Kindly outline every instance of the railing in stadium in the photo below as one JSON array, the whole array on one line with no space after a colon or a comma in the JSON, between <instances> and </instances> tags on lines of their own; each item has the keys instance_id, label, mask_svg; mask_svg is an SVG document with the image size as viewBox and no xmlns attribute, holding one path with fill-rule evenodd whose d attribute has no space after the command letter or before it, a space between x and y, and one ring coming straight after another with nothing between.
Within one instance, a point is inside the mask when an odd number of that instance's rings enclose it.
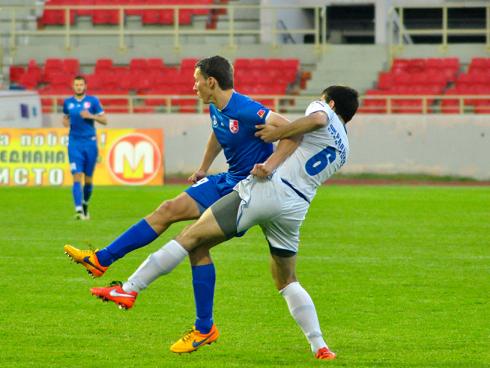
<instances>
[{"instance_id":1,"label":"railing in stadium","mask_svg":"<svg viewBox=\"0 0 490 368\"><path fill-rule=\"evenodd\" d=\"M174 46L178 48L181 44L181 37L189 35L206 37L212 35L227 35L230 47L237 47L236 36L245 35L253 35L260 36L263 31L262 29L240 29L235 26L235 17L241 10L252 9L270 11L272 20L270 26L272 46L278 45L278 36L287 34L296 35L314 35L314 45L318 47L327 43L327 23L325 13L325 7L316 6L294 5L267 6L257 5L243 5L230 3L226 5L146 5L142 6L130 5L99 5L95 6L71 5L47 5L43 9L54 10L63 10L65 15L65 25L59 29L41 29L35 30L17 29L16 13L21 10L29 9L35 11L41 10L41 5L23 6L4 6L0 8L1 13L10 15L9 47L15 49L18 36L39 36L54 35L63 36L66 49L71 48L71 37L85 35L90 36L105 35L118 36L120 49L126 49L126 36L157 35L171 35L174 39ZM490 51L490 6L486 6L486 23L484 28L471 29L467 28L450 28L448 22L448 9L471 6L476 7L484 6L464 3L447 5L424 6L428 8L442 9L443 20L440 29L406 29L404 22L404 10L422 7L418 5L391 8L391 14L397 14L402 25L395 34L392 22L388 22L390 28L387 33L396 37L390 41L392 46L401 47L406 36L427 35L442 35L441 45L445 48L448 44L448 37L452 35L484 35L486 40L486 46ZM188 27L182 28L178 21L180 12L191 9L205 9L226 10L229 17L229 26L227 30L209 29L192 29ZM78 10L117 10L119 14L119 24L110 29L99 30L89 29L73 29L70 21L70 13ZM174 21L172 26L161 27L157 29L128 29L125 24L125 13L129 10L172 10L174 15ZM313 10L314 14L314 27L309 29L284 29L279 26L278 10L294 9Z\"/></svg>"},{"instance_id":2,"label":"railing in stadium","mask_svg":"<svg viewBox=\"0 0 490 368\"><path fill-rule=\"evenodd\" d=\"M471 2L464 3L445 5L446 6L436 5L418 6L414 5L410 7L395 7L391 9L391 14L397 14L400 20L402 26L397 30L398 37L392 41L398 46L402 46L406 36L442 36L441 46L446 50L448 46L448 37L454 35L462 36L467 35L475 36L476 35L480 35L485 36L486 42L486 47L490 52L490 5L485 7L477 4L467 4ZM485 28L468 28L460 27L451 29L448 24L448 13L450 8L460 8L463 7L472 7L485 8ZM414 29L407 29L404 20L404 13L405 9L418 8L423 8L421 7L429 9L442 9L442 26L438 29L431 28L427 29L420 28Z\"/></svg>"},{"instance_id":3,"label":"railing in stadium","mask_svg":"<svg viewBox=\"0 0 490 368\"><path fill-rule=\"evenodd\" d=\"M240 29L235 27L235 15L242 10L259 9L271 12L272 21L270 27L272 37L271 42L274 47L278 44L278 36L283 34L296 35L314 35L314 46L318 47L326 42L326 19L323 7L298 5L265 6L232 4L222 5L146 5L142 6L128 5L98 5L94 6L72 5L48 5L43 8L49 10L64 10L64 25L62 29L18 30L16 24L16 12L20 9L26 9L37 10L40 6L29 6L25 7L15 6L7 6L0 8L0 11L10 13L10 24L9 45L12 50L16 48L18 36L35 36L58 35L64 37L64 45L66 49L71 49L71 37L83 35L90 36L117 36L119 40L119 47L124 50L127 46L126 36L140 36L171 35L174 39L174 46L178 49L181 45L181 37L190 35L197 36L228 35L229 47L236 47L237 43L234 37L242 35L252 35L261 36L263 29ZM179 22L179 14L181 10L201 9L226 10L229 20L229 26L227 30L209 29L193 29L189 27L182 28ZM119 10L119 23L111 29L98 30L90 29L73 29L70 20L70 13L79 10ZM154 29L128 29L125 24L125 12L129 10L172 10L174 15L173 25ZM314 28L294 29L284 30L278 26L278 11L289 9L309 9L314 11Z\"/></svg>"},{"instance_id":4,"label":"railing in stadium","mask_svg":"<svg viewBox=\"0 0 490 368\"><path fill-rule=\"evenodd\" d=\"M415 113L419 114L446 113L462 114L467 113L481 113L490 114L490 95L400 95L378 95L374 96L360 96L361 103L360 112L365 113ZM123 113L147 112L156 113L168 113L179 112L178 101L187 100L195 100L195 111L186 111L200 113L205 112L206 106L194 95L97 95L101 99L126 100L128 105L112 105L106 102L103 107L109 111ZM305 106L319 97L315 95L286 96L282 95L250 95L257 100L272 100L274 104L267 106L282 113L303 113ZM41 95L42 100L51 100L49 107L45 104L43 108L45 113L62 113L62 101L68 95ZM152 99L166 100L165 104L157 106L146 106L143 101ZM363 106L365 100L378 100L385 103L374 106ZM421 104L412 105L399 102L421 101ZM444 105L442 101L451 101L456 103L449 105ZM437 103L429 103L429 101L437 101Z\"/></svg>"}]
</instances>

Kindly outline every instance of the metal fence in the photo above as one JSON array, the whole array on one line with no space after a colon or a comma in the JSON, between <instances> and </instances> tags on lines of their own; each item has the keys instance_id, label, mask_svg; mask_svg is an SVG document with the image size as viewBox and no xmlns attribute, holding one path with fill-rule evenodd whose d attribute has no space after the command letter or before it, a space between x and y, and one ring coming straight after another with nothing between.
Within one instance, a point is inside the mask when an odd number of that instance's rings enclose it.
<instances>
[{"instance_id":1,"label":"metal fence","mask_svg":"<svg viewBox=\"0 0 490 368\"><path fill-rule=\"evenodd\" d=\"M457 96L441 95L385 95L367 96L360 96L360 108L359 113L413 113L418 114L451 113L459 114L470 113L481 113L490 114L490 95L461 95ZM108 112L117 113L173 113L180 112L199 113L208 112L207 107L196 95L97 95L103 102L104 109ZM266 106L278 112L285 113L303 113L307 105L320 97L313 95L298 95L293 96L277 95L251 95L255 100L263 102ZM42 95L44 113L61 113L63 100L69 95ZM367 101L380 101L374 105L366 104ZM148 104L149 101L159 102Z\"/></svg>"},{"instance_id":2,"label":"metal fence","mask_svg":"<svg viewBox=\"0 0 490 368\"><path fill-rule=\"evenodd\" d=\"M45 29L29 30L17 29L16 13L21 10L29 9L39 14L40 5L27 7L13 6L0 7L0 12L4 14L10 14L10 20L9 45L11 49L15 49L17 45L17 37L22 36L39 36L54 35L63 37L65 48L70 50L73 36L117 36L120 49L125 49L127 45L126 38L130 36L151 36L168 35L173 37L175 48L181 47L181 37L190 35L203 37L217 35L223 35L228 37L228 46L237 48L236 36L245 35L261 36L263 30L259 28L247 29L240 29L235 26L236 15L245 10L253 10L270 11L272 20L269 29L272 36L271 43L274 48L278 43L278 36L285 35L313 35L315 48L326 42L326 20L324 7L315 6L293 5L270 6L230 4L224 5L146 5L142 6L128 5L100 5L94 6L70 5L44 6L45 10L64 10L64 26L52 27ZM195 9L218 10L225 11L228 17L229 25L227 30L209 29L192 29L192 27L182 27L179 23L179 13L184 10L197 10ZM117 10L119 14L117 25L102 30L92 29L76 29L70 23L71 14L79 10ZM136 10L173 10L173 25L154 28L128 29L126 25L126 12ZM314 13L314 24L312 28L283 29L278 22L278 11L295 9L310 10Z\"/></svg>"},{"instance_id":3,"label":"metal fence","mask_svg":"<svg viewBox=\"0 0 490 368\"><path fill-rule=\"evenodd\" d=\"M327 44L327 38L328 30L327 26L326 7L322 6L288 5L271 6L259 5L245 5L229 3L225 5L212 4L208 5L88 5L50 5L34 4L30 6L6 6L0 7L0 16L4 19L10 19L10 29L7 34L10 48L15 49L18 43L17 39L21 36L28 36L32 37L49 35L60 36L64 41L65 48L70 49L72 45L72 36L115 36L121 49L127 48L127 36L155 36L162 35L173 36L174 47L178 48L182 45L181 37L190 35L204 37L215 35L227 36L229 47L237 47L236 36L247 35L254 35L260 38L265 30L260 28L243 29L236 27L236 20L241 11L248 10L258 10L268 12L271 20L266 32L270 32L272 47L278 46L279 36L288 35L306 35L313 36L313 44L317 47ZM393 46L402 47L408 36L427 35L441 35L441 46L448 47L448 37L452 35L480 35L485 36L486 46L490 51L490 5L471 4L467 2L462 2L443 6L439 5L429 6L417 5L392 8L389 13L388 26L389 44ZM195 9L212 10L225 12L229 23L227 29L197 29L179 25L179 13ZM104 29L79 29L70 23L71 14L79 10L107 10L118 11L118 24ZM127 12L137 10L169 10L173 12L173 25L164 26L156 28L144 27L140 29L128 29L126 24ZM34 15L40 15L43 9L63 11L65 20L64 26L52 27L45 29L30 30L17 27L17 13L29 10ZM485 27L473 29L467 28L450 28L448 22L448 10L452 8L469 7L467 6L485 8L486 19ZM406 29L404 14L406 9L417 8L436 8L442 10L442 26L438 29ZM281 24L279 12L285 10L310 10L313 15L313 26L309 28L286 29Z\"/></svg>"}]
</instances>

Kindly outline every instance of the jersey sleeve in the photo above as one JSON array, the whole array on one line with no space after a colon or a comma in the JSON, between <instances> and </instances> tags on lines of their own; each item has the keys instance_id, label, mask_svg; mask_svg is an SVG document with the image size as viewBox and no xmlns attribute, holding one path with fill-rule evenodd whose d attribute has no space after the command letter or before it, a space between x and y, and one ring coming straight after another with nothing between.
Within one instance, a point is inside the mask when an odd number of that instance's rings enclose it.
<instances>
[{"instance_id":1,"label":"jersey sleeve","mask_svg":"<svg viewBox=\"0 0 490 368\"><path fill-rule=\"evenodd\" d=\"M93 100L93 112L95 115L99 115L103 113L104 113L103 107L102 106L98 98L96 97L94 97Z\"/></svg>"},{"instance_id":2,"label":"jersey sleeve","mask_svg":"<svg viewBox=\"0 0 490 368\"><path fill-rule=\"evenodd\" d=\"M67 99L65 99L63 103L63 111L64 115L69 116L68 105L67 107L68 103L67 105Z\"/></svg>"},{"instance_id":3,"label":"jersey sleeve","mask_svg":"<svg viewBox=\"0 0 490 368\"><path fill-rule=\"evenodd\" d=\"M265 124L268 116L270 112L270 110L257 101L251 100L240 112L240 121L243 122L249 123L253 125Z\"/></svg>"},{"instance_id":4,"label":"jersey sleeve","mask_svg":"<svg viewBox=\"0 0 490 368\"><path fill-rule=\"evenodd\" d=\"M307 108L305 112L305 116L307 116L319 111L323 112L327 115L329 120L333 119L334 112L330 107L329 105L322 101L316 100L318 101L313 101Z\"/></svg>"}]
</instances>

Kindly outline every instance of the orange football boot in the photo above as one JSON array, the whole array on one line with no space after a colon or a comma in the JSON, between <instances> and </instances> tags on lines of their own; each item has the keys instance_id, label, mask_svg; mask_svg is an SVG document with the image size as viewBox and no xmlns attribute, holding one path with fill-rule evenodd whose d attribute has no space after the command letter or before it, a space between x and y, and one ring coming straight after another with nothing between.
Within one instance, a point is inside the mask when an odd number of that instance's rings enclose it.
<instances>
[{"instance_id":1,"label":"orange football boot","mask_svg":"<svg viewBox=\"0 0 490 368\"><path fill-rule=\"evenodd\" d=\"M190 353L205 345L210 344L216 341L219 337L219 333L214 323L209 333L203 334L193 326L194 327L181 338L170 347L170 350L175 353Z\"/></svg>"},{"instance_id":2,"label":"orange football boot","mask_svg":"<svg viewBox=\"0 0 490 368\"><path fill-rule=\"evenodd\" d=\"M134 291L132 292L125 292L122 288L122 283L117 281L113 281L109 287L99 287L91 288L91 294L105 301L111 301L118 305L120 309L128 309L132 308L135 302L138 293Z\"/></svg>"},{"instance_id":3,"label":"orange football boot","mask_svg":"<svg viewBox=\"0 0 490 368\"><path fill-rule=\"evenodd\" d=\"M105 273L108 268L100 264L96 255L97 250L80 250L68 244L64 246L64 252L75 262L80 264L86 268L89 274L93 277L101 277Z\"/></svg>"},{"instance_id":4,"label":"orange football boot","mask_svg":"<svg viewBox=\"0 0 490 368\"><path fill-rule=\"evenodd\" d=\"M315 358L322 360L333 360L336 358L336 354L334 352L330 351L328 347L322 347L324 348L320 348L315 355Z\"/></svg>"}]
</instances>

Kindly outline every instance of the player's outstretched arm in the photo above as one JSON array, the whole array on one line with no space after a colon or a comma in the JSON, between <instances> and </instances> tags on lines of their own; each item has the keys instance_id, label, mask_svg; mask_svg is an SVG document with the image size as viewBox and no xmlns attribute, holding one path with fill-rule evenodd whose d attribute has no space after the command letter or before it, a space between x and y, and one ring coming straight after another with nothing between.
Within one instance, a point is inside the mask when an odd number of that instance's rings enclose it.
<instances>
[{"instance_id":1,"label":"player's outstretched arm","mask_svg":"<svg viewBox=\"0 0 490 368\"><path fill-rule=\"evenodd\" d=\"M256 164L250 173L259 177L267 177L283 163L294 151L298 146L302 135L296 135L285 139L281 139L274 152L264 163ZM273 112L271 112L264 126L271 126L273 130L275 130L281 127L290 125L289 121L281 115Z\"/></svg>"},{"instance_id":2,"label":"player's outstretched arm","mask_svg":"<svg viewBox=\"0 0 490 368\"><path fill-rule=\"evenodd\" d=\"M209 137L201 164L198 170L189 177L188 180L194 183L206 176L207 172L217 156L221 152L222 148L217 139L213 131Z\"/></svg>"},{"instance_id":3,"label":"player's outstretched arm","mask_svg":"<svg viewBox=\"0 0 490 368\"><path fill-rule=\"evenodd\" d=\"M291 137L304 134L318 129L327 125L328 121L327 115L324 112L318 111L306 116L298 119L289 124L277 126L274 124L256 125L257 131L256 136L267 142L272 142L277 140Z\"/></svg>"}]
</instances>

